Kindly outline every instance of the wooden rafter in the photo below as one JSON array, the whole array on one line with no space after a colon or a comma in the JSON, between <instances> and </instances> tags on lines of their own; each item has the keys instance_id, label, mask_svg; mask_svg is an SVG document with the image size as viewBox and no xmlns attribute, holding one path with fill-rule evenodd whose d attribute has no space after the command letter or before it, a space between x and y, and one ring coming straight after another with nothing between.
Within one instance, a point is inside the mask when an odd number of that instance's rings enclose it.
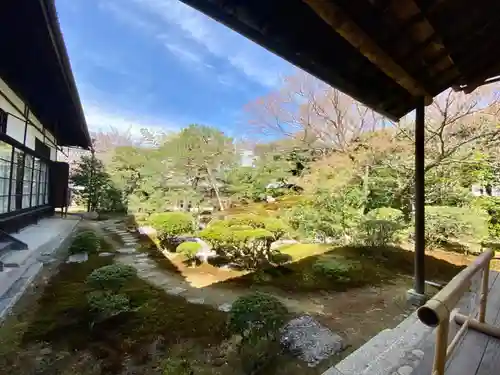
<instances>
[{"instance_id":1,"label":"wooden rafter","mask_svg":"<svg viewBox=\"0 0 500 375\"><path fill-rule=\"evenodd\" d=\"M322 0L302 0L313 9L315 13L334 29L362 54L382 71L412 95L416 97L426 97L426 103L432 102L432 97L419 82L397 63L369 36L338 6L333 2L329 2Z\"/></svg>"},{"instance_id":2,"label":"wooden rafter","mask_svg":"<svg viewBox=\"0 0 500 375\"><path fill-rule=\"evenodd\" d=\"M426 47L428 51L432 51L433 56L441 56L430 64L426 59L422 62L428 66L429 76L435 76L443 71L447 71L447 75L451 75L455 77L460 76L460 73L444 43L442 38L432 24L426 13L431 11L427 8L422 10L414 0L394 0L390 2L389 9L393 15L404 22L410 21L414 19L419 15L420 22L412 22L412 26L408 31L415 42L420 43L424 42L432 38Z\"/></svg>"}]
</instances>

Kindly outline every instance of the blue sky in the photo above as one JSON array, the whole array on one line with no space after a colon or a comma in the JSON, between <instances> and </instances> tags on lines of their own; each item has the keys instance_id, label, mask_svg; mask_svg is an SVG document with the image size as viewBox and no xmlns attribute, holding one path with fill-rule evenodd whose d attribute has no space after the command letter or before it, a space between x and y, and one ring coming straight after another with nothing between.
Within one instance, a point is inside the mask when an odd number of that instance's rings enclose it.
<instances>
[{"instance_id":1,"label":"blue sky","mask_svg":"<svg viewBox=\"0 0 500 375\"><path fill-rule=\"evenodd\" d=\"M282 77L293 72L293 66L231 30L176 0L56 0L60 21L88 124L91 130L104 129L111 126L123 130L132 127L133 133L142 127L165 131L174 130L191 123L200 123L217 127L233 136L240 136L246 123L242 109L246 103L278 87Z\"/></svg>"}]
</instances>

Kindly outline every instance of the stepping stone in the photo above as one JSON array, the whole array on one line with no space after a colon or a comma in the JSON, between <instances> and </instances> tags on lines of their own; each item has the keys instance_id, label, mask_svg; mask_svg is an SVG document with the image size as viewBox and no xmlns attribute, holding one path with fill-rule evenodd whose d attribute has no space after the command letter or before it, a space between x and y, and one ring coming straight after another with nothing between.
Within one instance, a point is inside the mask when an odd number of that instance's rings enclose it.
<instances>
[{"instance_id":1,"label":"stepping stone","mask_svg":"<svg viewBox=\"0 0 500 375\"><path fill-rule=\"evenodd\" d=\"M69 256L66 262L67 263L82 263L87 261L88 259L88 254L86 253L77 253L79 254L74 254Z\"/></svg>"},{"instance_id":2,"label":"stepping stone","mask_svg":"<svg viewBox=\"0 0 500 375\"><path fill-rule=\"evenodd\" d=\"M115 253L105 252L101 252L103 253L99 253L99 257L107 257L115 255L113 254Z\"/></svg>"},{"instance_id":3,"label":"stepping stone","mask_svg":"<svg viewBox=\"0 0 500 375\"><path fill-rule=\"evenodd\" d=\"M308 364L309 367L315 367L318 363L334 354L341 352L345 347L344 340L337 334L333 332L308 315L303 315L288 322L282 330L280 341L282 346L287 349L292 354Z\"/></svg>"},{"instance_id":4,"label":"stepping stone","mask_svg":"<svg viewBox=\"0 0 500 375\"><path fill-rule=\"evenodd\" d=\"M118 249L117 252L121 254L133 254L137 251L135 249L131 248L120 248L122 249Z\"/></svg>"},{"instance_id":5,"label":"stepping stone","mask_svg":"<svg viewBox=\"0 0 500 375\"><path fill-rule=\"evenodd\" d=\"M194 304L203 304L205 303L205 299L203 298L189 298L191 299L186 299L187 302Z\"/></svg>"},{"instance_id":6,"label":"stepping stone","mask_svg":"<svg viewBox=\"0 0 500 375\"><path fill-rule=\"evenodd\" d=\"M136 264L135 266L140 272L145 271L147 271L155 268L155 265L144 263L140 263L142 264Z\"/></svg>"},{"instance_id":7,"label":"stepping stone","mask_svg":"<svg viewBox=\"0 0 500 375\"><path fill-rule=\"evenodd\" d=\"M187 289L179 287L176 287L166 290L166 294L167 293L171 295L178 295L186 291Z\"/></svg>"},{"instance_id":8,"label":"stepping stone","mask_svg":"<svg viewBox=\"0 0 500 375\"><path fill-rule=\"evenodd\" d=\"M138 259L145 259L149 257L148 254L144 253L140 253L135 256L137 260Z\"/></svg>"},{"instance_id":9,"label":"stepping stone","mask_svg":"<svg viewBox=\"0 0 500 375\"><path fill-rule=\"evenodd\" d=\"M230 303L225 303L223 304L219 306L218 305L218 309L219 311L228 312L231 310L232 304Z\"/></svg>"}]
</instances>

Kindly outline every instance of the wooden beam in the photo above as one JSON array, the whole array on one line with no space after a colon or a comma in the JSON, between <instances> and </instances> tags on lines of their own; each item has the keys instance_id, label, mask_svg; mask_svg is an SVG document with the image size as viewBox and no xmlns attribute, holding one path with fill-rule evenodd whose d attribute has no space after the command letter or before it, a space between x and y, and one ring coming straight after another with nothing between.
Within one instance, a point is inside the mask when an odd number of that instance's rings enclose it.
<instances>
[{"instance_id":1,"label":"wooden beam","mask_svg":"<svg viewBox=\"0 0 500 375\"><path fill-rule=\"evenodd\" d=\"M432 97L416 79L415 79L398 64L369 36L337 5L333 2L328 2L324 0L302 0L313 9L315 13L334 29L355 48L383 72L411 94L416 97L422 97L426 98L426 104L432 103Z\"/></svg>"}]
</instances>

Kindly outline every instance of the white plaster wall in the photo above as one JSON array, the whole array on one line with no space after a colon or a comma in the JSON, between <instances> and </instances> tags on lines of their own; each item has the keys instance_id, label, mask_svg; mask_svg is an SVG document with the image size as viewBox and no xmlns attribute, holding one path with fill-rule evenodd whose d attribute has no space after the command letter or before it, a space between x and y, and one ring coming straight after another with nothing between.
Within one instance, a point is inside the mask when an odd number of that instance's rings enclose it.
<instances>
[{"instance_id":1,"label":"white plaster wall","mask_svg":"<svg viewBox=\"0 0 500 375\"><path fill-rule=\"evenodd\" d=\"M22 143L24 142L24 136L25 122L19 119L12 116L8 116L7 126L6 133L9 136Z\"/></svg>"},{"instance_id":2,"label":"white plaster wall","mask_svg":"<svg viewBox=\"0 0 500 375\"><path fill-rule=\"evenodd\" d=\"M0 95L0 108L9 113L6 132L7 135L22 143L24 142L25 116L23 115L24 107L24 103L8 86L0 77L0 92L4 95ZM28 127L26 137L26 146L31 149L35 150L35 138L37 138L51 148L51 159L55 161L56 155L56 140L53 134L45 129L45 136L40 130L44 129L44 127L34 114L30 112L28 118L35 126L29 124ZM14 115L21 118L21 119L11 116ZM5 96L9 99L7 100L3 97Z\"/></svg>"},{"instance_id":3,"label":"white plaster wall","mask_svg":"<svg viewBox=\"0 0 500 375\"><path fill-rule=\"evenodd\" d=\"M0 91L9 98L10 101L13 102L14 106L18 108L23 111L24 107L24 103L5 82L0 77ZM16 115L22 115L22 112L20 113L17 111ZM0 100L0 104L1 106L1 101L6 99L1 98ZM9 112L13 113L13 111L9 109ZM3 105L2 108L4 108Z\"/></svg>"},{"instance_id":4,"label":"white plaster wall","mask_svg":"<svg viewBox=\"0 0 500 375\"><path fill-rule=\"evenodd\" d=\"M57 157L56 159L57 154L56 150L52 145L50 148L50 160L55 161L56 161Z\"/></svg>"},{"instance_id":5,"label":"white plaster wall","mask_svg":"<svg viewBox=\"0 0 500 375\"><path fill-rule=\"evenodd\" d=\"M42 133L40 131L30 124L31 125L28 125L26 141L26 146L30 148L31 149L35 149L35 139L38 138L42 143L44 139L44 138Z\"/></svg>"}]
</instances>

